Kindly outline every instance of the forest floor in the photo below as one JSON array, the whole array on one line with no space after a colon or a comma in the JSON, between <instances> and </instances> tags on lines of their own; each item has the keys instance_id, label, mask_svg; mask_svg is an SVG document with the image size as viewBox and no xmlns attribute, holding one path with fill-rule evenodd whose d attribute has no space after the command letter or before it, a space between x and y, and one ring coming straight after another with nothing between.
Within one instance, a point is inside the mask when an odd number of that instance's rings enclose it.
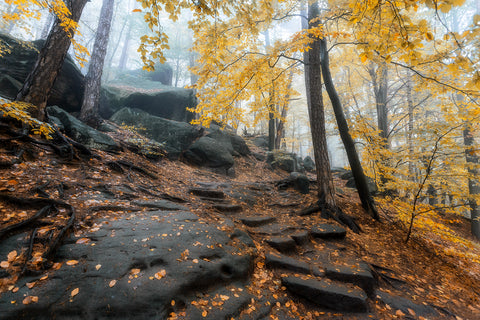
<instances>
[{"instance_id":1,"label":"forest floor","mask_svg":"<svg viewBox=\"0 0 480 320\"><path fill-rule=\"evenodd\" d=\"M66 160L59 157L48 147L12 140L0 146L0 193L2 197L0 204L0 242L5 239L2 229L28 219L38 212L38 207L29 207L17 199L48 198L71 205L76 215L69 237L75 237L79 246L89 241L88 234L104 227L110 221L147 213L151 209L137 207L133 201L149 201L160 198L181 203L208 224L218 226L227 231L236 228L247 230L254 242L256 251L246 290L253 297L237 317L242 319L260 309L259 303L267 298L273 309L266 317L281 319L364 319L480 319L480 268L478 264L447 255L444 249L457 244L441 239L428 239L417 233L405 244L405 228L396 220L391 208L388 214L381 211L382 222L378 222L365 215L354 189L344 187L345 181L335 178L337 201L344 212L356 218L363 231L358 234L348 232L345 239L335 245L329 255L334 260L340 255L353 255L367 263L374 272L378 288L374 295L369 298L367 313L346 313L320 308L309 302L290 293L279 281L287 272L266 268L265 255L276 250L264 242L265 235L253 232L236 220L235 214L226 215L218 210L209 201L202 201L190 192L191 188L208 185L221 189L229 185L262 185L253 204L247 205L240 199L227 196L231 204L242 206L241 216L260 214L275 217L280 225L297 224L307 226L328 222L317 213L300 219L297 213L315 202L316 194L313 184L309 194L303 195L294 190L278 191L274 183L287 177L289 173L271 170L265 162L258 162L254 157L236 158L235 177L227 177L202 168L193 167L178 161L163 160L152 162L129 151L113 154L95 151L96 156L89 159ZM21 228L25 235L33 240L22 250L1 252L0 300L9 298L8 304L19 307L36 304L43 297L29 298L28 291L45 285L58 269L77 262L52 258L53 264L43 257L51 242L68 222L71 214L66 205L55 214L50 213L33 224ZM450 219L446 218L438 223L454 229L458 236L472 241L467 220L462 218ZM221 308L222 302L205 299L189 302L202 311L202 317L208 318L214 308ZM169 318L190 318L184 309L173 309ZM430 316L422 315L418 306L427 306L437 311ZM480 249L478 245L466 249L473 255L480 256ZM298 249L297 255L309 260L308 250ZM22 284L22 278L33 275L38 280ZM14 293L24 286L23 295L13 300ZM325 245L312 239L315 251ZM380 299L381 292L388 294L393 300ZM407 298L413 305L399 303ZM74 289L69 300L76 299Z\"/></svg>"}]
</instances>

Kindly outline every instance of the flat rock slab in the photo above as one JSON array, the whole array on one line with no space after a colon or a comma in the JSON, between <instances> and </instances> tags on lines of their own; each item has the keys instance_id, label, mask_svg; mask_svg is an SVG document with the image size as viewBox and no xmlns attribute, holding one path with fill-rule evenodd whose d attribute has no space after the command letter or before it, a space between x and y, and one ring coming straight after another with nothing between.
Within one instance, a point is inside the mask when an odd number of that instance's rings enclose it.
<instances>
[{"instance_id":1,"label":"flat rock slab","mask_svg":"<svg viewBox=\"0 0 480 320\"><path fill-rule=\"evenodd\" d=\"M340 266L328 265L324 267L325 272L325 276L333 280L339 280L339 281L352 283L364 289L366 293L370 296L374 293L376 282L371 272L369 267L364 263L359 263L346 266Z\"/></svg>"},{"instance_id":2,"label":"flat rock slab","mask_svg":"<svg viewBox=\"0 0 480 320\"><path fill-rule=\"evenodd\" d=\"M209 291L212 286L225 285L234 281L245 281L249 276L253 259L249 252L233 246L229 234L203 221L197 216L189 212L150 211L143 213L137 213L118 220L106 222L96 231L67 239L67 243L60 247L57 256L57 261L63 263L60 269L49 272L47 280L39 280L43 275L23 278L16 285L20 289L15 293L10 291L2 294L0 301L1 319L166 319L172 310L171 300L175 300L178 305L188 305L198 291ZM28 296L38 297L38 302L25 305L21 302ZM36 281L36 285L29 290L25 284Z\"/></svg>"},{"instance_id":3,"label":"flat rock slab","mask_svg":"<svg viewBox=\"0 0 480 320\"><path fill-rule=\"evenodd\" d=\"M290 230L296 230L296 227L294 227L274 222L274 223L269 224L258 227L252 228L247 229L250 233L259 234L272 235L276 235L281 234Z\"/></svg>"},{"instance_id":4,"label":"flat rock slab","mask_svg":"<svg viewBox=\"0 0 480 320\"><path fill-rule=\"evenodd\" d=\"M257 227L271 223L277 220L276 219L275 217L265 216L244 216L246 217L241 217L240 220L244 225L251 227Z\"/></svg>"},{"instance_id":5,"label":"flat rock slab","mask_svg":"<svg viewBox=\"0 0 480 320\"><path fill-rule=\"evenodd\" d=\"M292 238L288 237L273 237L265 240L268 244L281 252L287 252L292 251L296 248L296 243Z\"/></svg>"},{"instance_id":6,"label":"flat rock slab","mask_svg":"<svg viewBox=\"0 0 480 320\"><path fill-rule=\"evenodd\" d=\"M137 201L131 201L131 204L140 207L148 208L152 208L164 210L189 210L186 207L173 202L167 200L163 200L145 201L135 200Z\"/></svg>"},{"instance_id":7,"label":"flat rock slab","mask_svg":"<svg viewBox=\"0 0 480 320\"><path fill-rule=\"evenodd\" d=\"M269 268L280 268L292 271L297 272L308 274L312 272L311 266L307 263L284 255L277 255L268 253L270 254L265 254L265 265Z\"/></svg>"},{"instance_id":8,"label":"flat rock slab","mask_svg":"<svg viewBox=\"0 0 480 320\"><path fill-rule=\"evenodd\" d=\"M217 204L213 205L213 208L223 213L234 213L239 212L243 210L243 208L241 205L223 204Z\"/></svg>"},{"instance_id":9,"label":"flat rock slab","mask_svg":"<svg viewBox=\"0 0 480 320\"><path fill-rule=\"evenodd\" d=\"M306 299L322 307L325 307L334 310L344 312L363 312L367 310L367 296L362 290L341 284L331 283L321 280L310 279L306 280L296 277L282 277L282 283L289 291Z\"/></svg>"},{"instance_id":10,"label":"flat rock slab","mask_svg":"<svg viewBox=\"0 0 480 320\"><path fill-rule=\"evenodd\" d=\"M200 197L213 198L221 199L225 198L225 195L223 191L215 190L211 189L199 188L190 188L188 192L192 194Z\"/></svg>"},{"instance_id":11,"label":"flat rock slab","mask_svg":"<svg viewBox=\"0 0 480 320\"><path fill-rule=\"evenodd\" d=\"M317 238L328 239L341 239L345 238L346 234L346 230L342 227L334 225L328 224L319 224L319 225L312 227L310 231L312 236Z\"/></svg>"}]
</instances>

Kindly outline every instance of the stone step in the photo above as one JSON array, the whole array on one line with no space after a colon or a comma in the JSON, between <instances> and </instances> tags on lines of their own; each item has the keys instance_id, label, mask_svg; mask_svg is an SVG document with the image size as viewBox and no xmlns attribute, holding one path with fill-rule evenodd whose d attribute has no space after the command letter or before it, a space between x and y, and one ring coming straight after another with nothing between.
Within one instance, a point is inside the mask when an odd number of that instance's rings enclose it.
<instances>
[{"instance_id":1,"label":"stone step","mask_svg":"<svg viewBox=\"0 0 480 320\"><path fill-rule=\"evenodd\" d=\"M246 217L241 217L240 220L244 225L251 227L257 227L265 225L270 223L276 221L276 217L264 216L244 216Z\"/></svg>"},{"instance_id":2,"label":"stone step","mask_svg":"<svg viewBox=\"0 0 480 320\"><path fill-rule=\"evenodd\" d=\"M223 204L217 204L213 205L213 208L223 213L234 213L239 212L243 210L243 208L241 205Z\"/></svg>"},{"instance_id":3,"label":"stone step","mask_svg":"<svg viewBox=\"0 0 480 320\"><path fill-rule=\"evenodd\" d=\"M368 265L362 262L362 263L353 264L348 266L342 266L328 265L324 267L325 271L325 276L329 278L329 279L352 283L364 289L364 290L369 296L373 295L375 289L376 283L375 278L374 278Z\"/></svg>"},{"instance_id":4,"label":"stone step","mask_svg":"<svg viewBox=\"0 0 480 320\"><path fill-rule=\"evenodd\" d=\"M269 245L281 252L290 252L294 250L296 246L296 242L290 237L282 236L276 236L265 240Z\"/></svg>"},{"instance_id":5,"label":"stone step","mask_svg":"<svg viewBox=\"0 0 480 320\"><path fill-rule=\"evenodd\" d=\"M225 195L223 191L215 190L211 189L199 188L192 188L187 191L192 194L200 197L213 198L221 199L225 198Z\"/></svg>"},{"instance_id":6,"label":"stone step","mask_svg":"<svg viewBox=\"0 0 480 320\"><path fill-rule=\"evenodd\" d=\"M151 201L135 200L136 201L131 201L131 204L139 207L148 208L153 208L163 210L188 210L188 208L182 205L177 204L167 200L155 200Z\"/></svg>"},{"instance_id":7,"label":"stone step","mask_svg":"<svg viewBox=\"0 0 480 320\"><path fill-rule=\"evenodd\" d=\"M367 295L360 289L343 284L337 283L331 283L324 280L309 279L305 280L297 277L282 277L282 283L289 291L310 301L319 306L342 312L365 312L367 309Z\"/></svg>"},{"instance_id":8,"label":"stone step","mask_svg":"<svg viewBox=\"0 0 480 320\"><path fill-rule=\"evenodd\" d=\"M312 269L311 265L303 261L298 260L284 255L280 255L269 253L265 255L265 265L269 268L280 268L292 271L297 272L308 274L312 273Z\"/></svg>"},{"instance_id":9,"label":"stone step","mask_svg":"<svg viewBox=\"0 0 480 320\"><path fill-rule=\"evenodd\" d=\"M296 232L289 235L297 244L298 245L302 245L310 241L310 235L308 231L304 230L300 230Z\"/></svg>"},{"instance_id":10,"label":"stone step","mask_svg":"<svg viewBox=\"0 0 480 320\"><path fill-rule=\"evenodd\" d=\"M312 236L316 238L327 239L344 239L346 235L346 231L347 230L342 227L330 224L319 224L319 225L312 227L310 231Z\"/></svg>"}]
</instances>

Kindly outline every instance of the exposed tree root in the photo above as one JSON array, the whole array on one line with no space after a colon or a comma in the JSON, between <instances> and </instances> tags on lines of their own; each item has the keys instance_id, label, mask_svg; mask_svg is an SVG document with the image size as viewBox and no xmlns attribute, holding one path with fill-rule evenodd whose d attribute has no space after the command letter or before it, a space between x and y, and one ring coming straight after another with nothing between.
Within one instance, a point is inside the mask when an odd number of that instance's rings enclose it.
<instances>
[{"instance_id":1,"label":"exposed tree root","mask_svg":"<svg viewBox=\"0 0 480 320\"><path fill-rule=\"evenodd\" d=\"M75 212L72 206L67 203L49 198L21 198L8 195L4 193L0 193L0 200L4 201L23 208L35 208L42 207L34 216L23 221L6 227L0 230L0 239L7 234L14 231L17 231L24 227L31 225L40 218L45 216L52 212L52 209L56 207L62 207L66 209L67 213L66 213L69 218L65 226L61 227L56 235L50 239L45 252L41 257L48 261L52 258L58 247L69 230L72 227L75 220ZM30 242L34 241L36 233L32 233ZM44 264L44 268L48 265Z\"/></svg>"},{"instance_id":2,"label":"exposed tree root","mask_svg":"<svg viewBox=\"0 0 480 320\"><path fill-rule=\"evenodd\" d=\"M317 212L321 212L321 215L326 218L330 218L351 229L353 232L358 233L362 231L360 227L356 222L354 218L343 212L338 206L332 209L328 208L325 204L321 204L321 200L316 204L306 208L299 212L300 216L310 215Z\"/></svg>"}]
</instances>

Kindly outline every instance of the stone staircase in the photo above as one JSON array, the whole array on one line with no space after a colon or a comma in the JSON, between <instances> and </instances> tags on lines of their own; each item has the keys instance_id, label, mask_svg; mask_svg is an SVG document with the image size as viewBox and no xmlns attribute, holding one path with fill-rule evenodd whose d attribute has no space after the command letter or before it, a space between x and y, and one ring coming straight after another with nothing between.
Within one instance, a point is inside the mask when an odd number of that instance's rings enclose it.
<instances>
[{"instance_id":1,"label":"stone staircase","mask_svg":"<svg viewBox=\"0 0 480 320\"><path fill-rule=\"evenodd\" d=\"M347 233L346 229L338 225L326 223L305 227L304 223L300 225L292 219L291 224L282 223L273 215L256 214L252 215L241 215L242 206L229 203L226 199L226 195L221 191L206 187L191 189L190 192L209 204L220 213L225 215L243 229L252 237L264 242L267 248L271 248L270 252L265 252L265 266L273 271L281 280L282 285L293 295L309 301L321 308L343 312L367 312L369 300L373 298L377 284L370 268L367 264L350 252L346 252L345 248L342 244L345 240Z\"/></svg>"}]
</instances>

